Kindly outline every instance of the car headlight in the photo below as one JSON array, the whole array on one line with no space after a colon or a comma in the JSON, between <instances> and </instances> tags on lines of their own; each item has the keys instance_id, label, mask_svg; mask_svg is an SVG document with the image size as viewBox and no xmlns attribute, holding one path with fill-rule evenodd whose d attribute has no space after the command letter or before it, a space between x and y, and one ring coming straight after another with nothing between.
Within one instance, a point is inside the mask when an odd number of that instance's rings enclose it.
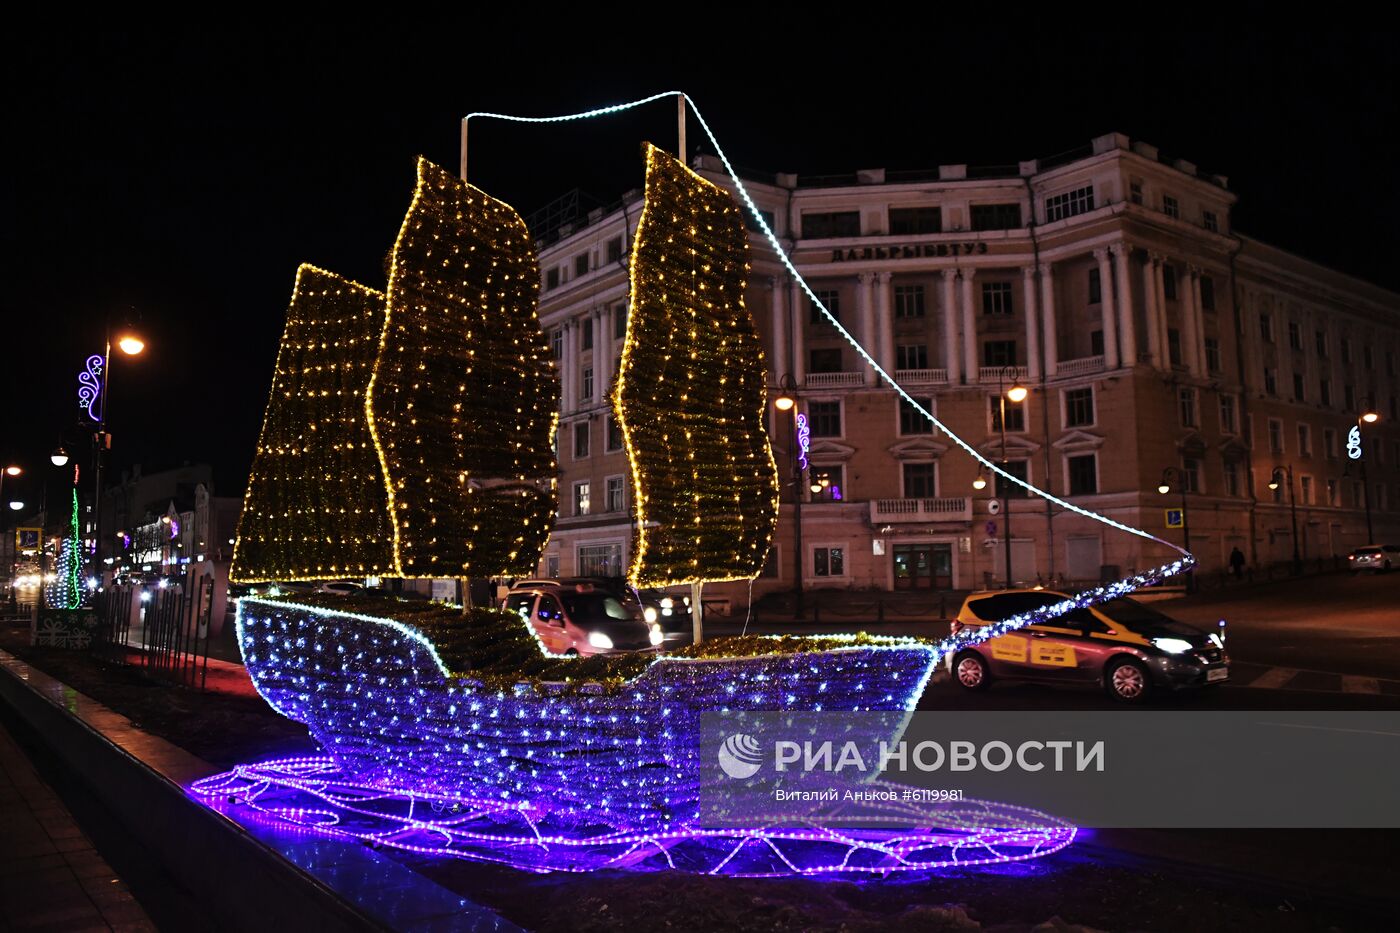
<instances>
[{"instance_id":1,"label":"car headlight","mask_svg":"<svg viewBox=\"0 0 1400 933\"><path fill-rule=\"evenodd\" d=\"M660 627L652 625L650 629L649 636L650 643L654 646L660 645L664 640L664 634Z\"/></svg>"},{"instance_id":2,"label":"car headlight","mask_svg":"<svg viewBox=\"0 0 1400 933\"><path fill-rule=\"evenodd\" d=\"M1152 644L1159 649L1169 654L1181 654L1191 650L1194 646L1188 641L1180 638L1162 637L1162 638L1152 638Z\"/></svg>"},{"instance_id":3,"label":"car headlight","mask_svg":"<svg viewBox=\"0 0 1400 933\"><path fill-rule=\"evenodd\" d=\"M588 641L592 647L602 650L611 650L613 647L613 642L611 638L603 632L597 631L589 632Z\"/></svg>"},{"instance_id":4,"label":"car headlight","mask_svg":"<svg viewBox=\"0 0 1400 933\"><path fill-rule=\"evenodd\" d=\"M645 620L649 623L654 623L657 618L657 613L655 608L649 606L644 608L644 613L643 613Z\"/></svg>"}]
</instances>

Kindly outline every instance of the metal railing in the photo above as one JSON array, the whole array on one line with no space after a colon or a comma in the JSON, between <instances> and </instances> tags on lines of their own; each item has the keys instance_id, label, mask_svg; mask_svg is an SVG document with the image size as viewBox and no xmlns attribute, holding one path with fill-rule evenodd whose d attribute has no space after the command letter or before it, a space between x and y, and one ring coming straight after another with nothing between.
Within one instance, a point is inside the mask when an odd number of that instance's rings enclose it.
<instances>
[{"instance_id":1,"label":"metal railing","mask_svg":"<svg viewBox=\"0 0 1400 933\"><path fill-rule=\"evenodd\" d=\"M877 499L871 502L871 522L920 522L943 521L971 521L971 499L967 497L936 497L926 498Z\"/></svg>"},{"instance_id":2,"label":"metal railing","mask_svg":"<svg viewBox=\"0 0 1400 933\"><path fill-rule=\"evenodd\" d=\"M1056 371L1058 375L1070 377L1102 372L1106 366L1102 355L1088 357L1058 361Z\"/></svg>"},{"instance_id":3,"label":"metal railing","mask_svg":"<svg viewBox=\"0 0 1400 933\"><path fill-rule=\"evenodd\" d=\"M215 578L208 574L201 575L191 571L180 583L153 589L130 585L110 587L97 595L96 606L99 616L98 632L93 642L93 650L114 662L141 667L149 674L171 682L203 689L207 678Z\"/></svg>"},{"instance_id":4,"label":"metal railing","mask_svg":"<svg viewBox=\"0 0 1400 933\"><path fill-rule=\"evenodd\" d=\"M1027 369L1023 366L1008 367L998 366L981 366L978 370L978 381L984 383L996 383L1000 380L1025 380L1027 376ZM1008 368L1014 371L1014 375L1008 373L1004 378L1003 374Z\"/></svg>"},{"instance_id":5,"label":"metal railing","mask_svg":"<svg viewBox=\"0 0 1400 933\"><path fill-rule=\"evenodd\" d=\"M859 372L833 372L829 373L808 373L805 380L807 388L827 388L861 386L864 381L864 374Z\"/></svg>"},{"instance_id":6,"label":"metal railing","mask_svg":"<svg viewBox=\"0 0 1400 933\"><path fill-rule=\"evenodd\" d=\"M948 382L947 370L942 368L934 369L898 369L895 374L897 382L907 385L944 384Z\"/></svg>"}]
</instances>

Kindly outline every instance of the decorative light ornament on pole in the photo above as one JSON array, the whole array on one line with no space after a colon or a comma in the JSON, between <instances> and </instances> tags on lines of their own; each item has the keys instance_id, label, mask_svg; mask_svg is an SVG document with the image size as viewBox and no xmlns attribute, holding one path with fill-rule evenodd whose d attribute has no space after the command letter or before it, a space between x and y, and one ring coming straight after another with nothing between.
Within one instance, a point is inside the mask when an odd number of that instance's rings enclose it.
<instances>
[{"instance_id":1,"label":"decorative light ornament on pole","mask_svg":"<svg viewBox=\"0 0 1400 933\"><path fill-rule=\"evenodd\" d=\"M783 373L779 380L779 392L774 401L775 409L788 415L790 421L787 444L790 454L790 476L789 485L792 490L794 511L794 534L793 557L794 583L794 621L802 621L805 617L805 597L804 566L802 532L803 477L808 464L810 433L806 415L796 410L795 381L790 373Z\"/></svg>"},{"instance_id":2,"label":"decorative light ornament on pole","mask_svg":"<svg viewBox=\"0 0 1400 933\"><path fill-rule=\"evenodd\" d=\"M1007 465L1006 402L1020 403L1026 399L1028 391L1019 381L1019 372L1016 366L1005 366L998 372L998 395L1001 448L1001 462L1003 473ZM1012 586L1012 550L1009 499L1010 483L1003 483L1001 493L1004 551L1004 587L1009 590ZM1005 381L1009 378L1013 381L1009 389L1005 389Z\"/></svg>"},{"instance_id":3,"label":"decorative light ornament on pole","mask_svg":"<svg viewBox=\"0 0 1400 933\"><path fill-rule=\"evenodd\" d=\"M1362 425L1378 423L1381 415L1375 410L1371 398L1367 397L1361 400L1361 413L1356 423L1349 431L1347 442L1347 452L1350 459L1359 460L1367 529L1367 544L1374 543L1375 539L1372 521L1371 498L1372 493L1368 481L1362 434Z\"/></svg>"},{"instance_id":4,"label":"decorative light ornament on pole","mask_svg":"<svg viewBox=\"0 0 1400 933\"><path fill-rule=\"evenodd\" d=\"M93 436L94 444L94 491L92 505L93 552L92 557L92 574L100 578L102 571L102 489L104 462L112 441L105 428L109 390L111 353L113 341L109 320L107 327L104 354L89 356L84 370L79 376L79 405L96 424L97 429ZM117 347L124 355L133 356L142 353L146 345L140 337L128 330L117 337ZM66 465L68 457L66 451L60 446L50 458L56 466Z\"/></svg>"},{"instance_id":5,"label":"decorative light ornament on pole","mask_svg":"<svg viewBox=\"0 0 1400 933\"><path fill-rule=\"evenodd\" d=\"M1275 491L1279 488L1281 476L1286 476L1288 487L1288 495L1290 506L1292 544L1293 548L1292 569L1294 575L1300 575L1302 571L1302 563L1298 535L1296 492L1293 482L1293 468L1290 464L1282 467L1276 466L1271 473L1271 480L1268 485L1269 489Z\"/></svg>"},{"instance_id":6,"label":"decorative light ornament on pole","mask_svg":"<svg viewBox=\"0 0 1400 933\"><path fill-rule=\"evenodd\" d=\"M1186 492L1186 485L1185 478L1182 472L1172 467L1168 467L1163 470L1160 482L1157 488L1159 494L1165 495L1170 492L1174 481L1178 482L1181 508L1181 523L1183 531L1183 547L1189 550L1189 519ZM1195 592L1194 573L1188 569L1186 573L1185 584L1187 592Z\"/></svg>"}]
</instances>

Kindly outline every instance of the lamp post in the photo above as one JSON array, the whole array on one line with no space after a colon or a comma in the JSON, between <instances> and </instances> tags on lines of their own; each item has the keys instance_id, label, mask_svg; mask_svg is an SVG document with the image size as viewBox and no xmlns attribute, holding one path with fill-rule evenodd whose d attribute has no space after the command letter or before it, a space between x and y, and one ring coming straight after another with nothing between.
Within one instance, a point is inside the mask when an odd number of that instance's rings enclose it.
<instances>
[{"instance_id":1,"label":"lamp post","mask_svg":"<svg viewBox=\"0 0 1400 933\"><path fill-rule=\"evenodd\" d=\"M795 393L795 382L791 374L785 373L779 379L779 394L773 399L776 410L787 414L789 432L788 447L790 454L791 482L794 498L794 572L795 582L794 621L803 621L805 613L803 568L804 564L802 544L802 526L803 466L800 460L798 429L798 416Z\"/></svg>"},{"instance_id":2,"label":"lamp post","mask_svg":"<svg viewBox=\"0 0 1400 933\"><path fill-rule=\"evenodd\" d=\"M1183 548L1189 553L1190 549L1189 538L1189 517L1186 493L1186 483L1182 472L1172 467L1168 467L1163 470L1160 482L1157 488L1159 493L1165 495L1170 492L1174 482L1178 487L1182 517L1183 537ZM1186 589L1188 593L1194 592L1194 572L1188 568L1186 572Z\"/></svg>"},{"instance_id":3,"label":"lamp post","mask_svg":"<svg viewBox=\"0 0 1400 933\"><path fill-rule=\"evenodd\" d=\"M1021 403L1027 396L1028 390L1020 384L1018 369L1013 366L1005 366L998 372L998 394L1001 443L1001 467L1005 471L1007 463L1006 418L1006 402ZM1012 556L1009 499L1010 481L1003 476L997 477L1001 484L1002 516L1005 565L1005 588L1009 590L1012 586ZM1008 390L1005 384L1009 380L1013 383Z\"/></svg>"},{"instance_id":4,"label":"lamp post","mask_svg":"<svg viewBox=\"0 0 1400 933\"><path fill-rule=\"evenodd\" d=\"M1366 460L1362 432L1364 424L1374 424L1380 420L1380 415L1375 409L1370 397L1361 399L1361 411L1353 428L1355 444L1352 443L1353 438L1349 436L1347 449L1348 457L1359 461L1364 500L1367 534L1366 544L1374 543L1374 535L1372 521L1371 494L1366 471Z\"/></svg>"},{"instance_id":5,"label":"lamp post","mask_svg":"<svg viewBox=\"0 0 1400 933\"><path fill-rule=\"evenodd\" d=\"M92 576L101 581L103 576L102 559L102 483L105 455L110 446L110 438L105 429L113 338L109 320L106 331L106 340L101 372L100 392L98 397L97 428L94 438L94 473L93 526L94 540ZM138 336L128 331L118 336L117 347L121 353L130 356L139 355L145 349L145 342ZM67 461L67 453L61 446L54 453L51 458L56 465L60 465L59 460Z\"/></svg>"},{"instance_id":6,"label":"lamp post","mask_svg":"<svg viewBox=\"0 0 1400 933\"><path fill-rule=\"evenodd\" d=\"M1301 575L1302 565L1299 548L1296 503L1296 494L1293 482L1293 470L1291 464L1284 467L1277 466L1273 469L1268 487L1272 490L1277 490L1280 484L1280 476L1286 474L1290 506L1293 548L1293 558L1292 563L1294 576Z\"/></svg>"}]
</instances>

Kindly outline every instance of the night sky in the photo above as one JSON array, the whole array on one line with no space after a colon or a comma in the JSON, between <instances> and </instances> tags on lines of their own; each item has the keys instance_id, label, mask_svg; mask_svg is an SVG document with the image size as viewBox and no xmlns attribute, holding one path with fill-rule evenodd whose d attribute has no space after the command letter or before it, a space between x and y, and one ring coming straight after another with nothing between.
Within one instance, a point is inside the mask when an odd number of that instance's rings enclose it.
<instances>
[{"instance_id":1,"label":"night sky","mask_svg":"<svg viewBox=\"0 0 1400 933\"><path fill-rule=\"evenodd\" d=\"M86 355L100 351L105 321L138 317L149 347L143 358L115 361L110 405L116 470L140 461L148 472L188 460L214 463L217 494L241 495L261 420L295 268L306 260L382 289L383 264L411 195L416 153L455 169L460 115L477 109L530 114L565 113L674 88L690 92L736 163L761 170L824 174L870 167L927 168L943 163L1003 164L1075 149L1103 132L1120 131L1229 178L1239 197L1237 229L1400 291L1392 231L1400 196L1394 40L1389 34L1191 34L1142 26L1125 35L986 32L951 25L905 30L894 21L829 18L825 37L803 46L811 30L739 23L722 51L654 47L597 18L587 29L414 19L404 7L403 23L351 31L326 20L221 26L216 33L165 34L136 27L80 35L69 25L8 35L5 181L4 404L0 422L0 456L41 472L61 434L72 449L87 450L77 419L76 376ZM609 201L642 183L641 140L674 147L674 106L660 102L638 114L549 129L474 122L470 180L527 213L576 187ZM900 50L881 38L893 32L926 35L925 43ZM545 31L570 38L569 46L536 47L526 41ZM34 479L22 478L14 495L35 496Z\"/></svg>"}]
</instances>

